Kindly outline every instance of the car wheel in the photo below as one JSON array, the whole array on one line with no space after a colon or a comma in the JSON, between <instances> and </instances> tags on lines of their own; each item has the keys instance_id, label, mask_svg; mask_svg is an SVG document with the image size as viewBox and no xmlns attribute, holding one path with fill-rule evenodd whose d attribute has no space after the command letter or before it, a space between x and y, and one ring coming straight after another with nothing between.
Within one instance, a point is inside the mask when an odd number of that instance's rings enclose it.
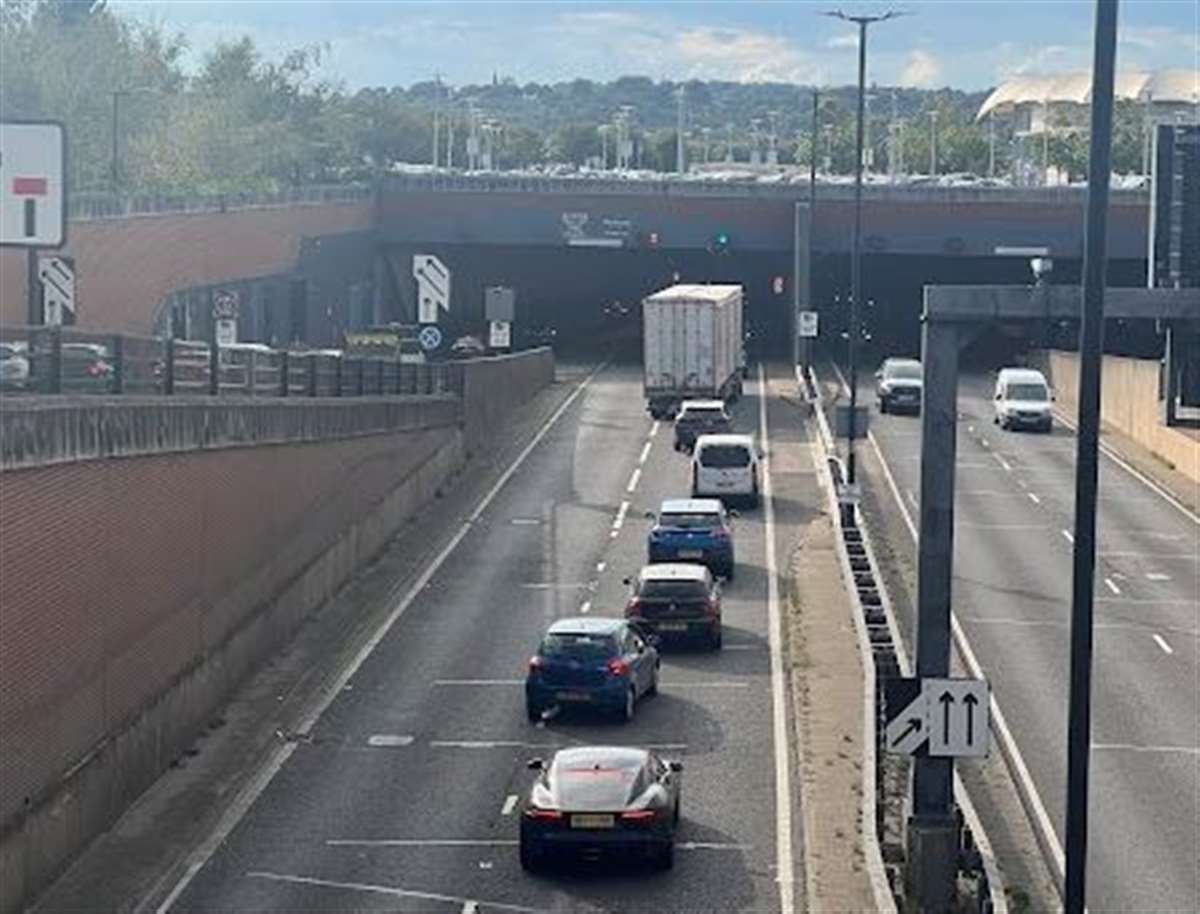
<instances>
[{"instance_id":1,"label":"car wheel","mask_svg":"<svg viewBox=\"0 0 1200 914\"><path fill-rule=\"evenodd\" d=\"M633 720L636 707L636 695L635 688L631 685L626 694L624 703L621 709L621 720L627 723Z\"/></svg>"},{"instance_id":2,"label":"car wheel","mask_svg":"<svg viewBox=\"0 0 1200 914\"><path fill-rule=\"evenodd\" d=\"M528 872L534 873L540 870L542 862L541 854L537 852L530 841L522 839L519 844L519 858L522 869Z\"/></svg>"},{"instance_id":3,"label":"car wheel","mask_svg":"<svg viewBox=\"0 0 1200 914\"><path fill-rule=\"evenodd\" d=\"M723 570L723 576L727 581L731 582L734 580L735 572L735 562L731 561Z\"/></svg>"},{"instance_id":4,"label":"car wheel","mask_svg":"<svg viewBox=\"0 0 1200 914\"><path fill-rule=\"evenodd\" d=\"M885 414L888 412L888 407L886 399L880 398L878 405L880 413Z\"/></svg>"},{"instance_id":5,"label":"car wheel","mask_svg":"<svg viewBox=\"0 0 1200 914\"><path fill-rule=\"evenodd\" d=\"M648 696L654 696L658 694L659 674L660 664L656 663L648 686L645 694Z\"/></svg>"},{"instance_id":6,"label":"car wheel","mask_svg":"<svg viewBox=\"0 0 1200 914\"><path fill-rule=\"evenodd\" d=\"M657 868L664 871L669 870L673 868L675 854L674 841L672 840L666 843L660 851L657 858L656 863Z\"/></svg>"},{"instance_id":7,"label":"car wheel","mask_svg":"<svg viewBox=\"0 0 1200 914\"><path fill-rule=\"evenodd\" d=\"M714 631L709 635L709 646L711 650L716 651L721 649L723 641L723 630L719 622Z\"/></svg>"},{"instance_id":8,"label":"car wheel","mask_svg":"<svg viewBox=\"0 0 1200 914\"><path fill-rule=\"evenodd\" d=\"M535 723L541 719L542 711L543 710L530 703L527 703L526 708L527 717L530 723Z\"/></svg>"}]
</instances>

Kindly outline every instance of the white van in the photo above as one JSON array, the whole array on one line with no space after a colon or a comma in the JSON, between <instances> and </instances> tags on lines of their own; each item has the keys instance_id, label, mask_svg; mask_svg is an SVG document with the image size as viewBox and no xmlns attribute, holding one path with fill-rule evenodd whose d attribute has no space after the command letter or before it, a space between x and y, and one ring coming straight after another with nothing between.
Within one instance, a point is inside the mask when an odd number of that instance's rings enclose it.
<instances>
[{"instance_id":1,"label":"white van","mask_svg":"<svg viewBox=\"0 0 1200 914\"><path fill-rule=\"evenodd\" d=\"M753 507L759 504L759 480L758 451L752 436L736 434L706 434L697 437L692 457L692 498L716 497L726 500L741 499Z\"/></svg>"},{"instance_id":2,"label":"white van","mask_svg":"<svg viewBox=\"0 0 1200 914\"><path fill-rule=\"evenodd\" d=\"M994 406L994 422L1005 429L1027 427L1050 433L1052 427L1052 395L1045 377L1040 371L1022 368L1004 368L998 373L993 400Z\"/></svg>"}]
</instances>

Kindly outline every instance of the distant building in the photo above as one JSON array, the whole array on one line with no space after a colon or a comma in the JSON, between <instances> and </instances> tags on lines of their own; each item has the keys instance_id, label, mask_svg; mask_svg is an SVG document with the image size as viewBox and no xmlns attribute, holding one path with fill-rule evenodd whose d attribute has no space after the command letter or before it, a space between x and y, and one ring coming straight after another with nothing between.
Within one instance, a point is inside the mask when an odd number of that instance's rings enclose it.
<instances>
[{"instance_id":1,"label":"distant building","mask_svg":"<svg viewBox=\"0 0 1200 914\"><path fill-rule=\"evenodd\" d=\"M1091 74L1087 70L1053 75L1032 75L1015 77L998 86L981 105L976 121L990 117L1008 118L1020 152L1029 151L1031 138L1041 139L1044 158L1047 137L1059 133L1083 132L1087 129L1090 106ZM1149 162L1149 138L1154 123L1200 122L1200 71L1176 69L1147 72L1129 71L1116 74L1113 91L1116 98L1142 103L1144 113L1143 133L1146 139L1142 173L1147 173ZM1047 183L1047 162L1043 161L1040 183ZM1018 155L1019 162L1028 166L1028 155Z\"/></svg>"}]
</instances>

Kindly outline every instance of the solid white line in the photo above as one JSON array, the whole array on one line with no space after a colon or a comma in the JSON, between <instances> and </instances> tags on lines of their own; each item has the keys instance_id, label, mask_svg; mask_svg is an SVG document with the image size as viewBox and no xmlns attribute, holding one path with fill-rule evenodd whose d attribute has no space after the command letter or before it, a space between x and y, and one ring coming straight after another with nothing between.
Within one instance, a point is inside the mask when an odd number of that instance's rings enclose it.
<instances>
[{"instance_id":1,"label":"solid white line","mask_svg":"<svg viewBox=\"0 0 1200 914\"><path fill-rule=\"evenodd\" d=\"M448 558L470 531L474 524L549 431L592 381L607 366L606 362L599 365L583 379L552 414L483 497L472 514L414 582L405 595L349 662L319 696L294 732L307 734L398 620L421 593ZM276 749L258 771L244 786L219 820L212 832L188 857L184 873L163 902L156 909L156 914L165 914L236 826L293 752L299 743L289 741Z\"/></svg>"},{"instance_id":2,"label":"solid white line","mask_svg":"<svg viewBox=\"0 0 1200 914\"><path fill-rule=\"evenodd\" d=\"M635 491L641 476L641 468L637 467L633 471L627 486L627 492L632 493Z\"/></svg>"},{"instance_id":3,"label":"solid white line","mask_svg":"<svg viewBox=\"0 0 1200 914\"><path fill-rule=\"evenodd\" d=\"M461 914L478 914L478 903L473 900L468 900L462 905Z\"/></svg>"},{"instance_id":4,"label":"solid white line","mask_svg":"<svg viewBox=\"0 0 1200 914\"><path fill-rule=\"evenodd\" d=\"M1157 582L1163 582L1171 580L1170 575L1159 572L1151 572L1145 574L1146 580Z\"/></svg>"},{"instance_id":5,"label":"solid white line","mask_svg":"<svg viewBox=\"0 0 1200 914\"><path fill-rule=\"evenodd\" d=\"M525 680L521 679L440 679L433 682L434 687L455 686L509 686L524 685Z\"/></svg>"},{"instance_id":6,"label":"solid white line","mask_svg":"<svg viewBox=\"0 0 1200 914\"><path fill-rule=\"evenodd\" d=\"M579 609L580 614L588 614L592 607L592 603L590 600L584 602Z\"/></svg>"},{"instance_id":7,"label":"solid white line","mask_svg":"<svg viewBox=\"0 0 1200 914\"><path fill-rule=\"evenodd\" d=\"M1104 577L1104 583L1114 595L1120 595L1121 591L1120 589L1111 577Z\"/></svg>"},{"instance_id":8,"label":"solid white line","mask_svg":"<svg viewBox=\"0 0 1200 914\"><path fill-rule=\"evenodd\" d=\"M989 701L991 722L1015 778L1021 785L1028 813L1034 821L1036 832L1046 854L1052 858L1059 884L1065 876L1065 853L1043 802L993 690ZM888 463L873 433L869 429L867 436L875 452L896 502L914 543L919 542L918 530L904 503ZM970 675L975 678L985 677L956 615L951 612L951 629L953 637ZM903 648L902 642L896 640L898 658Z\"/></svg>"},{"instance_id":9,"label":"solid white line","mask_svg":"<svg viewBox=\"0 0 1200 914\"><path fill-rule=\"evenodd\" d=\"M648 437L652 439L658 433L660 424L660 420L655 420L652 424L651 428L649 432Z\"/></svg>"},{"instance_id":10,"label":"solid white line","mask_svg":"<svg viewBox=\"0 0 1200 914\"><path fill-rule=\"evenodd\" d=\"M1090 745L1092 750L1105 751L1125 751L1147 753L1178 754L1195 755L1200 756L1200 747L1182 746L1145 746L1129 744L1111 743L1098 743L1094 742Z\"/></svg>"},{"instance_id":11,"label":"solid white line","mask_svg":"<svg viewBox=\"0 0 1200 914\"><path fill-rule=\"evenodd\" d=\"M1073 544L1075 540L1073 535L1070 530L1064 529L1060 531L1064 538L1066 538L1069 543Z\"/></svg>"},{"instance_id":12,"label":"solid white line","mask_svg":"<svg viewBox=\"0 0 1200 914\"><path fill-rule=\"evenodd\" d=\"M1027 494L1031 501L1035 504L1040 504L1041 500L1039 496L1032 492L1028 492Z\"/></svg>"},{"instance_id":13,"label":"solid white line","mask_svg":"<svg viewBox=\"0 0 1200 914\"><path fill-rule=\"evenodd\" d=\"M646 461L650 453L652 445L650 441L646 441L642 449L638 459L638 464L644 464Z\"/></svg>"},{"instance_id":14,"label":"solid white line","mask_svg":"<svg viewBox=\"0 0 1200 914\"><path fill-rule=\"evenodd\" d=\"M518 796L515 794L509 794L506 798L501 810L501 814L506 816L511 815L518 801Z\"/></svg>"},{"instance_id":15,"label":"solid white line","mask_svg":"<svg viewBox=\"0 0 1200 914\"><path fill-rule=\"evenodd\" d=\"M1096 554L1101 557L1116 557L1139 558L1170 560L1184 560L1194 562L1200 562L1200 556L1195 553L1167 553L1135 551L1104 550Z\"/></svg>"},{"instance_id":16,"label":"solid white line","mask_svg":"<svg viewBox=\"0 0 1200 914\"><path fill-rule=\"evenodd\" d=\"M1158 634L1153 634L1153 639L1164 652L1169 655L1173 654L1174 652L1173 648Z\"/></svg>"},{"instance_id":17,"label":"solid white line","mask_svg":"<svg viewBox=\"0 0 1200 914\"><path fill-rule=\"evenodd\" d=\"M404 889L396 887L367 883L337 881L297 875L279 874L266 871L251 871L246 873L247 878L348 890L391 896L465 905L470 900L459 896ZM481 902L489 909L517 912L521 914L541 914L538 909L518 905L487 901Z\"/></svg>"},{"instance_id":18,"label":"solid white line","mask_svg":"<svg viewBox=\"0 0 1200 914\"><path fill-rule=\"evenodd\" d=\"M779 881L781 914L794 914L794 868L792 846L790 761L785 700L785 674L782 655L782 632L776 557L773 495L769 455L761 459L766 542L766 565L768 584L769 643L770 649L773 735L775 768L776 848L777 877ZM762 363L758 367L758 383L760 439L765 455L771 454L767 421L766 399L767 389Z\"/></svg>"},{"instance_id":19,"label":"solid white line","mask_svg":"<svg viewBox=\"0 0 1200 914\"><path fill-rule=\"evenodd\" d=\"M1166 489L1119 456L1113 449L1101 441L1098 449L1111 460L1135 478L1148 487L1182 513L1187 518L1200 526L1200 514L1195 513ZM1056 411L1057 418L1073 432L1077 432L1077 426L1073 421L1067 418L1060 412Z\"/></svg>"},{"instance_id":20,"label":"solid white line","mask_svg":"<svg viewBox=\"0 0 1200 914\"><path fill-rule=\"evenodd\" d=\"M694 689L717 688L747 688L750 684L746 682L727 681L683 682L664 680L661 684L663 688Z\"/></svg>"},{"instance_id":21,"label":"solid white line","mask_svg":"<svg viewBox=\"0 0 1200 914\"><path fill-rule=\"evenodd\" d=\"M368 745L374 747L402 747L411 745L414 741L414 737L410 735L374 734L369 737L367 741Z\"/></svg>"}]
</instances>

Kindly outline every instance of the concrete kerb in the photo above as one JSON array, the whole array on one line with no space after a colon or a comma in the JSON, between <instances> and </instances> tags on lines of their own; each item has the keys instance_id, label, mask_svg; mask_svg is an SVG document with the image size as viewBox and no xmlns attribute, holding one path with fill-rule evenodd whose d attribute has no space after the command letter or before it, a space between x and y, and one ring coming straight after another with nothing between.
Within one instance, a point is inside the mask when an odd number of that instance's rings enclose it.
<instances>
[{"instance_id":1,"label":"concrete kerb","mask_svg":"<svg viewBox=\"0 0 1200 914\"><path fill-rule=\"evenodd\" d=\"M1008 897L994 850L964 783L956 770L954 778L955 798L974 837L990 890L992 909L996 914L1008 914ZM859 526L866 555L880 584L878 591L901 673L906 676L913 676L913 666L904 645L887 588L881 585L884 579L876 562L867 525L861 522ZM864 652L864 677L869 680L868 702L874 694L875 680L874 664L856 588L847 586L858 611L854 615L855 628L859 636L860 652ZM952 618L952 629L956 644L971 675L982 679L982 671L956 620ZM832 435L819 400L814 405L821 434L821 443L828 456L836 456ZM872 765L872 790L874 782L873 770L875 746L874 737L874 710L872 701L872 715L864 726L870 731L870 761ZM821 478L830 482L827 491L835 519L839 517L832 479L826 469ZM853 575L843 552L839 552L846 581L853 582ZM998 709L994 695L992 701L993 718L1003 723L1003 717L997 715ZM813 368L813 387L820 398L820 386ZM1010 761L1003 739L999 739L1006 762ZM797 375L802 391L807 387L797 368ZM839 381L846 386L839 370ZM874 796L872 792L871 805L874 810ZM864 791L866 787L866 776L864 772ZM1012 739L1005 726L1006 735ZM877 835L875 843L878 850Z\"/></svg>"},{"instance_id":2,"label":"concrete kerb","mask_svg":"<svg viewBox=\"0 0 1200 914\"><path fill-rule=\"evenodd\" d=\"M877 911L883 914L895 914L897 909L884 865L876 827L876 755L877 739L875 723L876 676L870 645L856 588L851 585L854 579L844 548L836 551L846 591L852 605L852 613L863 674L863 751L861 817L865 867L870 881ZM833 452L832 437L823 411L817 406L814 410L818 425L818 440L821 457L817 471L834 528L840 539L841 528L833 481L829 469L828 458ZM797 367L797 378L802 399L811 404L804 380Z\"/></svg>"}]
</instances>

